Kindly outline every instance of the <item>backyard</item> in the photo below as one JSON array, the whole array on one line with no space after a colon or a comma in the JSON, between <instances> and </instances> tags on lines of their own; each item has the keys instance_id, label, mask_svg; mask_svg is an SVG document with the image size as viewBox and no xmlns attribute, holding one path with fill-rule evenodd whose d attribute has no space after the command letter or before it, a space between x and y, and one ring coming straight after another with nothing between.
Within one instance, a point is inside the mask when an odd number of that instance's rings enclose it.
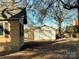
<instances>
[{"instance_id":1,"label":"backyard","mask_svg":"<svg viewBox=\"0 0 79 59\"><path fill-rule=\"evenodd\" d=\"M21 51L15 52L16 53L11 53L7 55L3 56L0 57L0 59L78 59L79 55L79 50L77 49L79 49L77 44L78 40L78 38L63 38L65 39L61 39L53 41L35 41L25 42L25 44L22 48Z\"/></svg>"}]
</instances>

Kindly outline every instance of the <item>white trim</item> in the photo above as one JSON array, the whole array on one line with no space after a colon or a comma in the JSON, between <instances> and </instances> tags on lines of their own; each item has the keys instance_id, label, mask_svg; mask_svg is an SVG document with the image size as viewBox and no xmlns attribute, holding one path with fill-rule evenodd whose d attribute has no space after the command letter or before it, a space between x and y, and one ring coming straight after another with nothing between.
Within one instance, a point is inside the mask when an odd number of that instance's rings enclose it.
<instances>
[{"instance_id":1,"label":"white trim","mask_svg":"<svg viewBox=\"0 0 79 59\"><path fill-rule=\"evenodd\" d=\"M4 27L3 32L3 37L5 37L5 23L3 23L3 29Z\"/></svg>"}]
</instances>

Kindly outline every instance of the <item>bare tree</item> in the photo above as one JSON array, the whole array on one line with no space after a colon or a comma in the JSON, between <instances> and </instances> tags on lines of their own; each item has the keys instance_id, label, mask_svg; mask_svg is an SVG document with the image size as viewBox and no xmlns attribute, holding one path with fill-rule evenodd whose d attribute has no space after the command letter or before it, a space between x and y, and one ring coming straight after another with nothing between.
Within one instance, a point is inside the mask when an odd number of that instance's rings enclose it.
<instances>
[{"instance_id":1,"label":"bare tree","mask_svg":"<svg viewBox=\"0 0 79 59\"><path fill-rule=\"evenodd\" d=\"M56 25L58 25L59 33L60 38L61 36L61 32L62 22L63 24L64 20L67 20L65 19L69 17L66 17L69 12L69 11L63 8L63 5L60 0L49 0L51 1L47 0L45 1L43 0L34 0L34 1L29 10L30 12L30 9L34 8L37 12L38 11L34 16L38 17L39 19L39 21L37 21L42 23L40 24L43 24L45 20L45 18L46 16L49 20L51 16L51 20L55 20L56 21Z\"/></svg>"},{"instance_id":2,"label":"bare tree","mask_svg":"<svg viewBox=\"0 0 79 59\"><path fill-rule=\"evenodd\" d=\"M78 11L78 19L79 21L79 9L78 4L79 0L60 0L62 3L64 8L68 10L75 9L77 9ZM75 29L79 30L78 26L79 28L78 24L75 28ZM78 36L79 38L79 35Z\"/></svg>"},{"instance_id":3,"label":"bare tree","mask_svg":"<svg viewBox=\"0 0 79 59\"><path fill-rule=\"evenodd\" d=\"M74 8L78 9L78 0L60 0L62 3L64 8L68 9L69 10L74 9Z\"/></svg>"}]
</instances>

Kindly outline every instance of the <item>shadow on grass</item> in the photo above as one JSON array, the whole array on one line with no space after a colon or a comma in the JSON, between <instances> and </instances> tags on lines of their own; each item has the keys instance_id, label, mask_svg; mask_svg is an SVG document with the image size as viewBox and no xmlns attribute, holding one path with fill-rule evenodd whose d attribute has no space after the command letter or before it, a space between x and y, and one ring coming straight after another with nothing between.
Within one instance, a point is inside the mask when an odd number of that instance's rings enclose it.
<instances>
[{"instance_id":1,"label":"shadow on grass","mask_svg":"<svg viewBox=\"0 0 79 59\"><path fill-rule=\"evenodd\" d=\"M37 41L25 42L24 45L21 47L20 51L27 50L27 49L41 49L41 48L52 48L53 50L61 50L61 49L67 49L67 50L71 50L74 51L76 49L76 44L72 44L72 42L66 42L66 43L56 43L56 42L58 42L58 41L39 41L39 42L36 42ZM60 41L64 41L64 40L60 40ZM76 43L76 42L75 42ZM55 43L56 43L56 44ZM69 43L69 44L68 43Z\"/></svg>"},{"instance_id":2,"label":"shadow on grass","mask_svg":"<svg viewBox=\"0 0 79 59\"><path fill-rule=\"evenodd\" d=\"M57 42L58 41L47 41L43 42L25 42L25 45L20 49L22 50L26 50L26 52L28 48L30 52L30 49L36 53L32 55L27 59L30 59L34 57L41 56L42 54L43 58L46 54L50 55L48 54L53 54L53 56L52 56L46 59L53 59L51 58L58 59L64 59L62 58L66 59L70 59L70 56L69 58L68 55L66 56L67 51L69 53L70 51L72 55L72 52L76 52L77 50L76 45L74 44L72 44L72 42L61 43L59 44L53 44ZM58 58L60 57L56 57L59 53L62 57L63 54L63 57ZM71 59L77 58L76 59L79 57L77 56L73 58L71 58ZM55 57L54 55L55 54Z\"/></svg>"},{"instance_id":3,"label":"shadow on grass","mask_svg":"<svg viewBox=\"0 0 79 59\"><path fill-rule=\"evenodd\" d=\"M8 55L19 51L2 51L1 53L0 51L0 56L3 56Z\"/></svg>"},{"instance_id":4,"label":"shadow on grass","mask_svg":"<svg viewBox=\"0 0 79 59\"><path fill-rule=\"evenodd\" d=\"M19 55L12 55L11 57L11 55L4 58L5 59L33 59L31 58L38 59L75 59L73 58L68 57L68 54L66 57L66 53L67 51L76 52L76 47L74 46L76 45L63 43L59 44L53 44L57 42L55 41L48 41L40 42L42 41L38 42L32 42L34 41L30 42L25 42L24 46L22 47L20 51L21 53L23 54ZM63 56L64 57L59 57L59 56ZM78 57L79 56L75 57L77 59ZM21 51L25 51L23 52L21 52ZM70 43L72 42L67 42ZM58 56L58 57L57 58L57 56Z\"/></svg>"}]
</instances>

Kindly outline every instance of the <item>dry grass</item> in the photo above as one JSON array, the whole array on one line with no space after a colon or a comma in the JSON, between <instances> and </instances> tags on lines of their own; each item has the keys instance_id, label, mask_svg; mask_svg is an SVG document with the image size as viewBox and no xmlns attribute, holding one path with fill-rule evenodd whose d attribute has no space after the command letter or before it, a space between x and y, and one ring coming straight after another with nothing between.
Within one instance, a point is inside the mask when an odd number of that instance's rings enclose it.
<instances>
[{"instance_id":1,"label":"dry grass","mask_svg":"<svg viewBox=\"0 0 79 59\"><path fill-rule=\"evenodd\" d=\"M29 43L29 46L31 46L32 44L32 47L28 47L26 45L26 50L21 51L13 54L11 54L7 56L2 57L1 59L79 59L78 56L79 58L79 51L76 47L76 42L74 41L72 41L68 39L69 40L61 40L53 42L50 41L46 42L48 41L42 42L33 42ZM62 43L57 43L57 42L61 42ZM64 42L63 43L63 41L64 41ZM33 45L34 44L34 47ZM35 44L36 44L36 45L35 46Z\"/></svg>"}]
</instances>

